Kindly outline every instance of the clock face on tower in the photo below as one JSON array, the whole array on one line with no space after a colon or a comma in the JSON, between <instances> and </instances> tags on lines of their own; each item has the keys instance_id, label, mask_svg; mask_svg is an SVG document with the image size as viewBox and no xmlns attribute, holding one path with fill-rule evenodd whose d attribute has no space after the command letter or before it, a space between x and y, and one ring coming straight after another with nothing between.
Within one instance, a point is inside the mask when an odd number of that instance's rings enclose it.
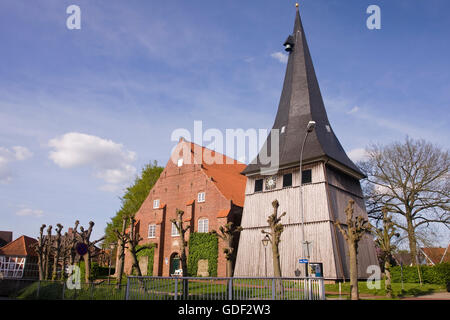
<instances>
[{"instance_id":1,"label":"clock face on tower","mask_svg":"<svg viewBox=\"0 0 450 320\"><path fill-rule=\"evenodd\" d=\"M267 190L271 190L275 188L276 186L276 176L270 176L265 179L265 189Z\"/></svg>"}]
</instances>

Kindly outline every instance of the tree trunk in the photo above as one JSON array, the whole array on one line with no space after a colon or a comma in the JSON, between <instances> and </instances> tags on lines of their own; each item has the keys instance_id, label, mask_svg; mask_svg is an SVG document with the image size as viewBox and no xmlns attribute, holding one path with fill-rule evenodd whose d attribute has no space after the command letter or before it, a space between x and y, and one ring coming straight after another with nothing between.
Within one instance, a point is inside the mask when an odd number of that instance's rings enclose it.
<instances>
[{"instance_id":1,"label":"tree trunk","mask_svg":"<svg viewBox=\"0 0 450 320\"><path fill-rule=\"evenodd\" d=\"M116 271L116 277L117 287L120 288L120 286L122 279L124 266L125 248L125 244L123 240L124 239L119 239L118 242L118 248L117 253L118 251L116 266L117 270ZM126 220L124 219L123 221L122 232L121 234L123 235L125 234L126 226Z\"/></svg>"},{"instance_id":2,"label":"tree trunk","mask_svg":"<svg viewBox=\"0 0 450 320\"><path fill-rule=\"evenodd\" d=\"M273 263L274 277L281 277L281 269L279 255L279 249L277 244L273 242L272 245L273 259Z\"/></svg>"},{"instance_id":3,"label":"tree trunk","mask_svg":"<svg viewBox=\"0 0 450 320\"><path fill-rule=\"evenodd\" d=\"M227 265L226 276L228 277L232 277L233 275L233 262L231 258L227 260L227 264L226 267Z\"/></svg>"},{"instance_id":4,"label":"tree trunk","mask_svg":"<svg viewBox=\"0 0 450 320\"><path fill-rule=\"evenodd\" d=\"M358 280L358 276L357 255L357 248L355 244L353 243L349 243L349 249L350 271L350 286L351 300L359 300Z\"/></svg>"},{"instance_id":5,"label":"tree trunk","mask_svg":"<svg viewBox=\"0 0 450 320\"><path fill-rule=\"evenodd\" d=\"M88 283L90 282L91 276L91 261L89 249L88 251L83 257L85 265L85 282Z\"/></svg>"},{"instance_id":6,"label":"tree trunk","mask_svg":"<svg viewBox=\"0 0 450 320\"><path fill-rule=\"evenodd\" d=\"M44 280L44 265L43 267L44 261L43 256L44 255L40 254L38 256L38 264L39 276L39 280Z\"/></svg>"},{"instance_id":7,"label":"tree trunk","mask_svg":"<svg viewBox=\"0 0 450 320\"><path fill-rule=\"evenodd\" d=\"M391 266L389 260L390 256L386 257L384 268L385 268L385 286L386 294L389 298L393 298L393 293L391 283L391 275L390 270Z\"/></svg>"},{"instance_id":8,"label":"tree trunk","mask_svg":"<svg viewBox=\"0 0 450 320\"><path fill-rule=\"evenodd\" d=\"M412 264L416 266L418 258L417 253L417 246L416 241L415 232L411 217L407 216L407 229L410 251Z\"/></svg>"}]
</instances>

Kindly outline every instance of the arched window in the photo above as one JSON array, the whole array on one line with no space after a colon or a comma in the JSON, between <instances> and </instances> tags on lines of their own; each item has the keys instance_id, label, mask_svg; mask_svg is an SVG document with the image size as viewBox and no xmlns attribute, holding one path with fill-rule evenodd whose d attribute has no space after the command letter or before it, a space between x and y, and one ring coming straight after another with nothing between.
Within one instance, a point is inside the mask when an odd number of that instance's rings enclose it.
<instances>
[{"instance_id":1,"label":"arched window","mask_svg":"<svg viewBox=\"0 0 450 320\"><path fill-rule=\"evenodd\" d=\"M208 219L204 218L198 220L198 232L203 233L207 233L209 230L209 223Z\"/></svg>"}]
</instances>

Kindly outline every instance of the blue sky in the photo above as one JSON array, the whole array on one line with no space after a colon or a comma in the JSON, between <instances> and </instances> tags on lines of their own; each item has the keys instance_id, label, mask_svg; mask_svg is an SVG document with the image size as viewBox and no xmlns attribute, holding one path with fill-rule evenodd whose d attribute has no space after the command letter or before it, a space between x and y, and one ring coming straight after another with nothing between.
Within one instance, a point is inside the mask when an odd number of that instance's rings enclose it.
<instances>
[{"instance_id":1,"label":"blue sky","mask_svg":"<svg viewBox=\"0 0 450 320\"><path fill-rule=\"evenodd\" d=\"M170 135L177 127L192 130L194 120L202 120L205 128L270 128L275 117L286 65L276 57L283 53L282 43L292 31L295 12L294 1L209 0L165 1L1 0L0 8L0 230L14 230L14 238L24 234L35 236L41 223L54 224L61 222L67 229L77 217L84 226L92 219L96 224L94 237L100 237L107 222L119 207L123 187L129 184L145 163L154 160L165 166L174 145ZM364 147L371 143L385 143L404 139L406 135L430 141L449 148L450 53L450 2L443 0L371 0L304 0L300 7L309 45L330 121L344 148L356 161ZM68 30L66 9L71 3L81 7L81 30ZM381 30L368 30L366 9L372 3L381 7Z\"/></svg>"}]
</instances>

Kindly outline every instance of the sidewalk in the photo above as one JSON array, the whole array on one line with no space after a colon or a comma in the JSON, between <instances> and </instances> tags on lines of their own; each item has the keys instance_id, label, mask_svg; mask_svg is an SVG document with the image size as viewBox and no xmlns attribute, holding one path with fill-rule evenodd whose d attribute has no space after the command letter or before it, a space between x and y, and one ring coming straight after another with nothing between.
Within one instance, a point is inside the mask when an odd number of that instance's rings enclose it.
<instances>
[{"instance_id":1,"label":"sidewalk","mask_svg":"<svg viewBox=\"0 0 450 320\"><path fill-rule=\"evenodd\" d=\"M450 300L450 292L439 292L428 295L426 295L414 297L408 297L401 300Z\"/></svg>"}]
</instances>

